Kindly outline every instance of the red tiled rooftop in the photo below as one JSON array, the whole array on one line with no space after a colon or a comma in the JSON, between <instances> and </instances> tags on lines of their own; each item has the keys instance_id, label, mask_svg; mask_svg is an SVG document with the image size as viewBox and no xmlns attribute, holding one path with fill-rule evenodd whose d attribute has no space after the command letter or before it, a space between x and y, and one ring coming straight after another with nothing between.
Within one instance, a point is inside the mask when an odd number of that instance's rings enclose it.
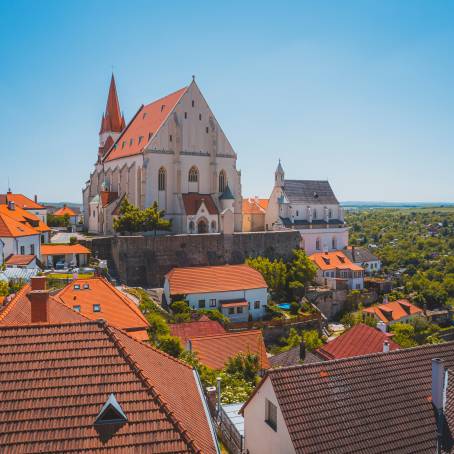
<instances>
[{"instance_id":1,"label":"red tiled rooftop","mask_svg":"<svg viewBox=\"0 0 454 454\"><path fill-rule=\"evenodd\" d=\"M80 306L80 313L91 320L104 319L112 326L128 331L131 336L140 340L148 340L147 330L149 325L145 317L135 303L120 291L103 278L92 278L88 279L78 279L73 281L54 296L67 306L72 309L76 306ZM94 305L100 305L100 312L93 312ZM84 289L84 285L89 287Z\"/></svg>"},{"instance_id":2,"label":"red tiled rooftop","mask_svg":"<svg viewBox=\"0 0 454 454\"><path fill-rule=\"evenodd\" d=\"M267 356L263 338L260 330L251 330L238 333L228 333L202 337L191 338L192 346L192 350L196 353L198 358L201 363L213 369L219 370L223 368L227 363L229 359L240 353L246 354L250 353L258 356L261 369L266 369L270 367Z\"/></svg>"},{"instance_id":3,"label":"red tiled rooftop","mask_svg":"<svg viewBox=\"0 0 454 454\"><path fill-rule=\"evenodd\" d=\"M67 215L71 217L74 216L76 216L76 214L70 207L64 206L55 211L53 214L55 216L63 216Z\"/></svg>"},{"instance_id":4,"label":"red tiled rooftop","mask_svg":"<svg viewBox=\"0 0 454 454\"><path fill-rule=\"evenodd\" d=\"M363 268L357 265L350 261L342 251L334 251L332 252L318 252L311 255L308 257L322 270L328 270L337 269L342 270L363 271Z\"/></svg>"},{"instance_id":5,"label":"red tiled rooftop","mask_svg":"<svg viewBox=\"0 0 454 454\"><path fill-rule=\"evenodd\" d=\"M14 220L22 224L30 226L38 232L49 232L51 229L37 216L33 213L18 206L17 206L12 210L6 205L0 204L0 214L4 214Z\"/></svg>"},{"instance_id":6,"label":"red tiled rooftop","mask_svg":"<svg viewBox=\"0 0 454 454\"><path fill-rule=\"evenodd\" d=\"M363 313L374 315L383 322L388 323L391 321L397 321L405 317L413 315L423 315L423 310L416 306L412 304L406 299L402 299L375 306L373 306L363 309Z\"/></svg>"},{"instance_id":7,"label":"red tiled rooftop","mask_svg":"<svg viewBox=\"0 0 454 454\"><path fill-rule=\"evenodd\" d=\"M77 452L118 454L147 452L154 453L199 453L214 454L217 450L199 390L199 385L192 368L157 350L133 339L123 332L109 326L103 321L87 322L77 323L0 327L0 411L3 416L0 420L0 444L3 452L50 452L54 453ZM112 392L126 415L127 422L113 426L94 426L95 418Z\"/></svg>"},{"instance_id":8,"label":"red tiled rooftop","mask_svg":"<svg viewBox=\"0 0 454 454\"><path fill-rule=\"evenodd\" d=\"M29 198L22 194L16 194L9 192L5 194L0 194L0 204L8 204L9 200L15 203L16 207L20 207L20 208L29 210L30 209L42 210L46 208L44 207L33 200Z\"/></svg>"},{"instance_id":9,"label":"red tiled rooftop","mask_svg":"<svg viewBox=\"0 0 454 454\"><path fill-rule=\"evenodd\" d=\"M258 214L265 215L268 200L266 199L244 198L243 199L242 210L243 214Z\"/></svg>"},{"instance_id":10,"label":"red tiled rooftop","mask_svg":"<svg viewBox=\"0 0 454 454\"><path fill-rule=\"evenodd\" d=\"M103 207L104 207L116 200L118 198L118 194L117 192L105 191L101 191L100 194L101 202Z\"/></svg>"},{"instance_id":11,"label":"red tiled rooftop","mask_svg":"<svg viewBox=\"0 0 454 454\"><path fill-rule=\"evenodd\" d=\"M31 263L36 257L35 255L11 255L5 260L5 264L8 265L25 266Z\"/></svg>"},{"instance_id":12,"label":"red tiled rooftop","mask_svg":"<svg viewBox=\"0 0 454 454\"><path fill-rule=\"evenodd\" d=\"M90 254L90 250L84 246L80 244L72 244L74 245L66 244L42 244L41 247L41 255L54 255L77 254Z\"/></svg>"},{"instance_id":13,"label":"red tiled rooftop","mask_svg":"<svg viewBox=\"0 0 454 454\"><path fill-rule=\"evenodd\" d=\"M170 284L170 295L184 295L194 293L225 292L237 290L243 290L261 288L267 288L267 284L260 273L246 264L238 265L209 266L201 267L173 268L166 276Z\"/></svg>"},{"instance_id":14,"label":"red tiled rooftop","mask_svg":"<svg viewBox=\"0 0 454 454\"><path fill-rule=\"evenodd\" d=\"M204 315L197 321L195 321L173 324L169 324L171 336L179 337L183 344L186 345L187 340L196 337L202 337L226 333L225 328L218 322L210 319Z\"/></svg>"},{"instance_id":15,"label":"red tiled rooftop","mask_svg":"<svg viewBox=\"0 0 454 454\"><path fill-rule=\"evenodd\" d=\"M7 215L0 212L0 237L8 237L13 238L26 236L39 235L39 232L35 229L27 224L22 223L15 220Z\"/></svg>"},{"instance_id":16,"label":"red tiled rooftop","mask_svg":"<svg viewBox=\"0 0 454 454\"><path fill-rule=\"evenodd\" d=\"M209 214L214 215L218 214L218 210L210 194L187 193L182 195L186 215L195 215L198 211L203 202L207 209Z\"/></svg>"},{"instance_id":17,"label":"red tiled rooftop","mask_svg":"<svg viewBox=\"0 0 454 454\"><path fill-rule=\"evenodd\" d=\"M106 156L104 161L110 161L124 157L139 154L143 151L150 139L150 135L155 135L186 91L187 86L177 91L140 108L122 133L116 143L110 150Z\"/></svg>"},{"instance_id":18,"label":"red tiled rooftop","mask_svg":"<svg viewBox=\"0 0 454 454\"><path fill-rule=\"evenodd\" d=\"M359 324L354 326L340 336L324 345L316 350L317 355L327 360L332 359L337 359L362 355L373 353L383 352L383 346L385 341L389 342L390 350L395 350L401 348L394 342L393 342L389 335L384 333L376 328L363 324Z\"/></svg>"}]
</instances>

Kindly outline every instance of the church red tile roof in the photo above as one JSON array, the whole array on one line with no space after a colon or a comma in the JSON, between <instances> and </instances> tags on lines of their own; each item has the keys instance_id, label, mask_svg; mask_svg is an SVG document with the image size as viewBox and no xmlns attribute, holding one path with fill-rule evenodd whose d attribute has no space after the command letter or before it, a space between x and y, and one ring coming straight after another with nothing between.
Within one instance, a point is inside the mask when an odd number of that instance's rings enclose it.
<instances>
[{"instance_id":1,"label":"church red tile roof","mask_svg":"<svg viewBox=\"0 0 454 454\"><path fill-rule=\"evenodd\" d=\"M124 130L114 145L103 159L106 161L110 161L124 157L140 154L153 136L155 135L186 91L188 87L185 87L177 91L155 101L145 106L141 106L133 118Z\"/></svg>"},{"instance_id":2,"label":"church red tile roof","mask_svg":"<svg viewBox=\"0 0 454 454\"><path fill-rule=\"evenodd\" d=\"M117 192L105 191L101 191L100 194L101 202L103 207L104 207L116 200L118 198L118 194Z\"/></svg>"},{"instance_id":3,"label":"church red tile roof","mask_svg":"<svg viewBox=\"0 0 454 454\"><path fill-rule=\"evenodd\" d=\"M395 301L370 307L363 309L363 313L370 315L374 315L380 320L388 324L391 321L397 321L410 315L423 315L423 310L416 306L410 303L408 300L403 299Z\"/></svg>"},{"instance_id":4,"label":"church red tile roof","mask_svg":"<svg viewBox=\"0 0 454 454\"><path fill-rule=\"evenodd\" d=\"M10 217L0 211L0 237L19 237L26 236L39 235L39 232L27 224L22 223L17 221Z\"/></svg>"},{"instance_id":5,"label":"church red tile roof","mask_svg":"<svg viewBox=\"0 0 454 454\"><path fill-rule=\"evenodd\" d=\"M80 313L89 319L96 320L101 318L105 320L112 326L128 331L129 335L140 340L148 340L147 330L149 325L145 317L135 303L120 291L103 278L92 278L88 279L77 279L73 281L56 294L54 297L70 308L78 307ZM94 312L94 305L99 305L100 311Z\"/></svg>"},{"instance_id":6,"label":"church red tile roof","mask_svg":"<svg viewBox=\"0 0 454 454\"><path fill-rule=\"evenodd\" d=\"M389 335L384 333L376 328L368 326L364 324L359 324L354 326L340 336L317 349L315 353L322 358L326 360L333 359L337 359L362 355L373 353L383 352L384 341L388 341L390 350L400 349L399 345L392 341Z\"/></svg>"},{"instance_id":7,"label":"church red tile roof","mask_svg":"<svg viewBox=\"0 0 454 454\"><path fill-rule=\"evenodd\" d=\"M245 264L240 265L229 265L177 268L173 268L166 276L169 282L171 295L184 295L194 293L227 292L230 291L266 288L268 287L261 273Z\"/></svg>"},{"instance_id":8,"label":"church red tile roof","mask_svg":"<svg viewBox=\"0 0 454 454\"><path fill-rule=\"evenodd\" d=\"M188 339L196 337L202 337L226 333L226 331L222 325L218 322L210 319L204 314L198 321L194 321L181 323L169 324L171 336L179 337L183 345L186 345Z\"/></svg>"},{"instance_id":9,"label":"church red tile roof","mask_svg":"<svg viewBox=\"0 0 454 454\"><path fill-rule=\"evenodd\" d=\"M118 454L146 452L161 453L216 453L215 440L206 412L199 384L192 368L157 350L133 339L123 332L109 326L103 321L86 321L78 323L10 326L0 326L0 445L4 452L50 452L54 453L77 452ZM112 393L126 416L127 421L121 424L94 425L97 415Z\"/></svg>"},{"instance_id":10,"label":"church red tile roof","mask_svg":"<svg viewBox=\"0 0 454 454\"><path fill-rule=\"evenodd\" d=\"M250 353L258 356L261 369L266 369L270 367L262 334L260 330L250 330L236 333L227 333L201 337L191 338L192 346L192 350L196 353L198 358L201 363L213 369L219 370L223 368L227 363L229 359L240 353L246 354Z\"/></svg>"},{"instance_id":11,"label":"church red tile roof","mask_svg":"<svg viewBox=\"0 0 454 454\"><path fill-rule=\"evenodd\" d=\"M17 207L28 210L32 209L42 210L46 208L44 207L33 200L27 197L22 194L15 194L11 192L7 192L6 194L0 194L0 204L8 204L9 201L13 201Z\"/></svg>"},{"instance_id":12,"label":"church red tile roof","mask_svg":"<svg viewBox=\"0 0 454 454\"><path fill-rule=\"evenodd\" d=\"M183 202L185 210L186 215L195 215L198 211L203 202L204 203L210 215L217 215L219 212L210 194L187 193L189 194L182 194Z\"/></svg>"},{"instance_id":13,"label":"church red tile roof","mask_svg":"<svg viewBox=\"0 0 454 454\"><path fill-rule=\"evenodd\" d=\"M363 268L349 260L342 251L335 251L331 252L318 252L311 255L308 257L322 270L328 270L337 269L342 270L363 271Z\"/></svg>"}]
</instances>

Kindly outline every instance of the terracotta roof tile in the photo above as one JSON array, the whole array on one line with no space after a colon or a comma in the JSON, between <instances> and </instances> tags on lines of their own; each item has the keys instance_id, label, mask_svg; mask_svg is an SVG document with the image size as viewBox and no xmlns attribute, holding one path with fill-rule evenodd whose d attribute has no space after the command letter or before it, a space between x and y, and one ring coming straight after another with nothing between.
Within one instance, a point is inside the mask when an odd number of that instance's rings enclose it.
<instances>
[{"instance_id":1,"label":"terracotta roof tile","mask_svg":"<svg viewBox=\"0 0 454 454\"><path fill-rule=\"evenodd\" d=\"M186 215L195 215L198 211L203 202L207 209L209 214L213 215L217 215L219 212L210 194L187 193L189 194L183 194L182 197Z\"/></svg>"},{"instance_id":2,"label":"terracotta roof tile","mask_svg":"<svg viewBox=\"0 0 454 454\"><path fill-rule=\"evenodd\" d=\"M106 132L121 132L125 126L125 122L123 117L121 113L118 99L114 75L112 74L109 90L107 102L105 112L102 119L101 125L100 134Z\"/></svg>"},{"instance_id":3,"label":"terracotta roof tile","mask_svg":"<svg viewBox=\"0 0 454 454\"><path fill-rule=\"evenodd\" d=\"M423 310L412 304L407 300L403 299L375 306L373 306L363 309L363 313L374 315L382 321L388 323L391 321L397 321L401 319L410 315L423 315Z\"/></svg>"},{"instance_id":4,"label":"terracotta roof tile","mask_svg":"<svg viewBox=\"0 0 454 454\"><path fill-rule=\"evenodd\" d=\"M30 264L37 257L34 255L11 255L6 258L5 263L7 265L11 265L24 266Z\"/></svg>"},{"instance_id":5,"label":"terracotta roof tile","mask_svg":"<svg viewBox=\"0 0 454 454\"><path fill-rule=\"evenodd\" d=\"M192 346L192 350L196 353L198 358L201 363L213 369L222 369L227 363L230 358L235 356L239 353L248 353L255 354L259 357L261 369L266 369L270 367L267 356L262 334L260 330L251 330L238 333L229 333L195 338L191 338Z\"/></svg>"},{"instance_id":6,"label":"terracotta roof tile","mask_svg":"<svg viewBox=\"0 0 454 454\"><path fill-rule=\"evenodd\" d=\"M112 326L128 331L129 335L140 340L148 340L147 330L149 325L145 317L135 303L120 291L103 278L92 278L88 279L78 279L73 281L54 296L67 306L72 309L77 305L80 309L80 313L91 320L104 319ZM100 312L94 312L94 305L100 305ZM90 287L84 290L84 286ZM75 290L75 286L80 287Z\"/></svg>"},{"instance_id":7,"label":"terracotta roof tile","mask_svg":"<svg viewBox=\"0 0 454 454\"><path fill-rule=\"evenodd\" d=\"M386 339L389 343L390 350L395 350L401 348L397 344L390 339L390 335L383 332L375 328L363 324L359 324L354 326L340 336L317 349L316 353L324 359L337 359L362 355L373 353L383 352L383 345Z\"/></svg>"},{"instance_id":8,"label":"terracotta roof tile","mask_svg":"<svg viewBox=\"0 0 454 454\"><path fill-rule=\"evenodd\" d=\"M13 201L17 207L24 209L33 209L42 210L46 208L44 207L33 200L27 197L22 194L16 194L9 192L5 194L0 194L0 204L6 204L10 201Z\"/></svg>"},{"instance_id":9,"label":"terracotta roof tile","mask_svg":"<svg viewBox=\"0 0 454 454\"><path fill-rule=\"evenodd\" d=\"M29 226L39 232L49 232L51 229L37 216L29 211L16 206L14 210L9 209L8 205L0 205L0 214L4 214L9 217L16 221Z\"/></svg>"},{"instance_id":10,"label":"terracotta roof tile","mask_svg":"<svg viewBox=\"0 0 454 454\"><path fill-rule=\"evenodd\" d=\"M267 288L267 285L260 273L247 265L244 264L240 265L231 265L181 268L173 268L166 276L170 284L170 295L184 295L194 293L225 292L229 291L262 288Z\"/></svg>"},{"instance_id":11,"label":"terracotta roof tile","mask_svg":"<svg viewBox=\"0 0 454 454\"><path fill-rule=\"evenodd\" d=\"M80 244L75 244L71 245L67 244L42 244L41 247L41 255L54 255L77 254L90 254L90 250L84 246Z\"/></svg>"},{"instance_id":12,"label":"terracotta roof tile","mask_svg":"<svg viewBox=\"0 0 454 454\"><path fill-rule=\"evenodd\" d=\"M259 200L265 200L263 199L247 198L243 198L242 206L242 210L243 214L256 214L265 215L266 211L266 208L263 208L259 202Z\"/></svg>"},{"instance_id":13,"label":"terracotta roof tile","mask_svg":"<svg viewBox=\"0 0 454 454\"><path fill-rule=\"evenodd\" d=\"M110 161L124 157L133 155L140 154L148 143L150 139L150 134L155 135L186 91L187 86L177 91L140 108L122 133L116 143L107 154L103 160Z\"/></svg>"},{"instance_id":14,"label":"terracotta roof tile","mask_svg":"<svg viewBox=\"0 0 454 454\"><path fill-rule=\"evenodd\" d=\"M100 193L101 202L103 207L104 207L116 200L118 197L118 192L102 191Z\"/></svg>"},{"instance_id":15,"label":"terracotta roof tile","mask_svg":"<svg viewBox=\"0 0 454 454\"><path fill-rule=\"evenodd\" d=\"M27 224L24 224L15 220L12 218L0 212L0 237L19 237L26 236L39 235L39 232Z\"/></svg>"},{"instance_id":16,"label":"terracotta roof tile","mask_svg":"<svg viewBox=\"0 0 454 454\"><path fill-rule=\"evenodd\" d=\"M56 210L53 214L55 216L63 216L67 215L71 217L72 216L76 216L76 213L69 207L67 207L66 205Z\"/></svg>"},{"instance_id":17,"label":"terracotta roof tile","mask_svg":"<svg viewBox=\"0 0 454 454\"><path fill-rule=\"evenodd\" d=\"M341 251L335 251L331 252L322 252L314 253L308 257L322 270L328 270L337 269L342 270L363 271L363 268L358 265L351 262L345 254Z\"/></svg>"},{"instance_id":18,"label":"terracotta roof tile","mask_svg":"<svg viewBox=\"0 0 454 454\"><path fill-rule=\"evenodd\" d=\"M186 345L187 340L194 337L201 337L213 335L218 334L222 334L226 333L225 329L218 321L210 320L207 316L203 315L198 321L194 321L174 324L169 324L171 335L174 336L179 337L183 344Z\"/></svg>"},{"instance_id":19,"label":"terracotta roof tile","mask_svg":"<svg viewBox=\"0 0 454 454\"><path fill-rule=\"evenodd\" d=\"M108 326L103 322L84 322L80 323L0 327L0 411L3 416L0 421L0 444L5 452L47 452L52 453L81 452L119 454L136 452L171 453L191 453L200 452L211 454L217 451L195 377L191 368L154 349L134 340L122 332ZM96 416L112 392L128 418L125 424L113 426L94 426Z\"/></svg>"},{"instance_id":20,"label":"terracotta roof tile","mask_svg":"<svg viewBox=\"0 0 454 454\"><path fill-rule=\"evenodd\" d=\"M441 358L448 369L454 368L454 342L393 351L299 366L269 370L264 379L254 392L248 403L257 396L257 392L266 380L270 380L292 441L295 452L307 454L329 454L334 452L341 454L363 453L378 454L390 453L409 454L425 454L435 452L437 430L434 410L431 401L431 359ZM448 422L448 432L452 434L454 429L452 414ZM452 452L452 443L443 452ZM246 409L247 418L247 402L242 410Z\"/></svg>"}]
</instances>

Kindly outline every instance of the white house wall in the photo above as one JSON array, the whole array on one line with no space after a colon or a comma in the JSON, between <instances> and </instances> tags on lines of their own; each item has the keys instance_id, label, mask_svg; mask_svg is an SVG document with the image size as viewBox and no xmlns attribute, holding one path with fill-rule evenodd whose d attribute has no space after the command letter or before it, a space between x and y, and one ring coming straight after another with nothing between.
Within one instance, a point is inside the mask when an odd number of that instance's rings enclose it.
<instances>
[{"instance_id":1,"label":"white house wall","mask_svg":"<svg viewBox=\"0 0 454 454\"><path fill-rule=\"evenodd\" d=\"M34 245L34 254L39 256L40 252L40 235L40 234L14 238L8 237L2 237L2 241L5 243L4 250L4 254L5 258L12 254L17 255L21 255L21 246L24 246L24 255L32 254L31 245Z\"/></svg>"},{"instance_id":2,"label":"white house wall","mask_svg":"<svg viewBox=\"0 0 454 454\"><path fill-rule=\"evenodd\" d=\"M245 447L249 454L294 454L295 451L274 391L270 379L266 378L264 382L260 387L246 407L244 413ZM273 430L265 421L265 404L266 398L277 407L277 431Z\"/></svg>"}]
</instances>

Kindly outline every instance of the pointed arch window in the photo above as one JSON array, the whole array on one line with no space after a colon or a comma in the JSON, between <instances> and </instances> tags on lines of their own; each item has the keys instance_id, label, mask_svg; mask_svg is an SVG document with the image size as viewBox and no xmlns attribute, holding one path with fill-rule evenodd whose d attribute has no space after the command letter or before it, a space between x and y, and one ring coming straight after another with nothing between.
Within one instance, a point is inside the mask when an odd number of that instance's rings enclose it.
<instances>
[{"instance_id":1,"label":"pointed arch window","mask_svg":"<svg viewBox=\"0 0 454 454\"><path fill-rule=\"evenodd\" d=\"M189 182L193 183L197 183L199 178L199 172L196 166L192 166L189 171L188 180Z\"/></svg>"},{"instance_id":2,"label":"pointed arch window","mask_svg":"<svg viewBox=\"0 0 454 454\"><path fill-rule=\"evenodd\" d=\"M317 238L316 241L316 250L320 250L321 249L321 245L320 238Z\"/></svg>"},{"instance_id":3,"label":"pointed arch window","mask_svg":"<svg viewBox=\"0 0 454 454\"><path fill-rule=\"evenodd\" d=\"M162 166L159 170L158 175L158 190L161 191L165 191L166 189L166 169L163 167Z\"/></svg>"},{"instance_id":4,"label":"pointed arch window","mask_svg":"<svg viewBox=\"0 0 454 454\"><path fill-rule=\"evenodd\" d=\"M336 237L332 237L332 249L337 249L337 239Z\"/></svg>"},{"instance_id":5,"label":"pointed arch window","mask_svg":"<svg viewBox=\"0 0 454 454\"><path fill-rule=\"evenodd\" d=\"M224 170L221 170L220 174L219 175L219 192L221 192L221 193L225 191L227 184L227 179L226 174Z\"/></svg>"}]
</instances>

